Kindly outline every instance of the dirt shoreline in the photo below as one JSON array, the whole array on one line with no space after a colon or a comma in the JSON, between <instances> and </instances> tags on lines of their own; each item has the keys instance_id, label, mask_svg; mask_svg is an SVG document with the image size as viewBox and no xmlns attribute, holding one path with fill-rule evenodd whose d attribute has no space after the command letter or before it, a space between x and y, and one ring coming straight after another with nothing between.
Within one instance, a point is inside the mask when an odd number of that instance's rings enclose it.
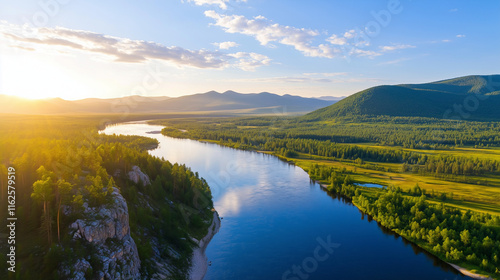
<instances>
[{"instance_id":1,"label":"dirt shoreline","mask_svg":"<svg viewBox=\"0 0 500 280\"><path fill-rule=\"evenodd\" d=\"M213 213L213 219L212 223L209 227L207 235L201 239L198 243L198 248L193 249L193 254L191 260L191 267L189 271L189 275L188 279L193 280L202 280L204 277L208 269L208 265L207 258L205 254L205 251L209 243L215 235L219 230L221 224L220 219L218 214L215 210Z\"/></svg>"},{"instance_id":2,"label":"dirt shoreline","mask_svg":"<svg viewBox=\"0 0 500 280\"><path fill-rule=\"evenodd\" d=\"M468 276L475 279L488 280L493 280L493 278L486 276L480 275L472 272L464 268L454 264L450 263L447 263L450 265L460 272L461 273L466 276Z\"/></svg>"}]
</instances>

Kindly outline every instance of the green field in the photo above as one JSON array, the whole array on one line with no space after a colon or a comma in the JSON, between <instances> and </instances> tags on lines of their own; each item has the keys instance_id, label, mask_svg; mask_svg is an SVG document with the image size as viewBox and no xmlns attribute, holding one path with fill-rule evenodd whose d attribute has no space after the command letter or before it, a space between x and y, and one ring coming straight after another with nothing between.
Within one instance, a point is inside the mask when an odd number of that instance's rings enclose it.
<instances>
[{"instance_id":1,"label":"green field","mask_svg":"<svg viewBox=\"0 0 500 280\"><path fill-rule=\"evenodd\" d=\"M351 162L342 162L325 159L318 159L318 157L306 155L302 155L298 158L286 158L290 161L293 162L298 166L306 170L314 163L327 166L331 166L338 169L346 168L346 170L353 172L352 176L355 181L361 183L369 183L378 184L386 186L392 185L399 186L403 189L409 189L417 184L423 189L430 193L433 190L437 192L453 193L455 198L446 200L445 204L466 210L467 209L495 214L500 214L500 185L490 186L484 186L452 182L441 180L428 176L421 176L409 173L389 172L384 172L360 167ZM394 170L398 170L398 164L378 164ZM499 177L494 177L495 182L498 182Z\"/></svg>"}]
</instances>

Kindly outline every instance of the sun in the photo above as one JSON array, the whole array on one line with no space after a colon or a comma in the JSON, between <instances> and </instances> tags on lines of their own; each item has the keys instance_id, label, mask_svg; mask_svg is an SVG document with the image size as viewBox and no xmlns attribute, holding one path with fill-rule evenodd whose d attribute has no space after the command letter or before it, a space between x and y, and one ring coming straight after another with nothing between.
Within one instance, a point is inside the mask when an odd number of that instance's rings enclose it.
<instances>
[{"instance_id":1,"label":"sun","mask_svg":"<svg viewBox=\"0 0 500 280\"><path fill-rule=\"evenodd\" d=\"M23 52L7 54L2 54L0 62L0 94L11 95L31 99L40 99L58 97L65 99L74 99L82 94L82 80L72 73L74 72L52 56L46 56L38 54L34 51L32 52Z\"/></svg>"}]
</instances>

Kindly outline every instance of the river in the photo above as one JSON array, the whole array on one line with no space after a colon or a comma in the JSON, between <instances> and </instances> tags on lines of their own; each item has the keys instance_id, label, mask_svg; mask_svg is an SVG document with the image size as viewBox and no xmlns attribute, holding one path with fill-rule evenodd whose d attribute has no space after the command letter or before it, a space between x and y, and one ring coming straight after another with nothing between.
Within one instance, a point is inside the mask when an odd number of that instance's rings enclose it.
<instances>
[{"instance_id":1,"label":"river","mask_svg":"<svg viewBox=\"0 0 500 280\"><path fill-rule=\"evenodd\" d=\"M272 156L255 152L238 150L214 144L185 139L177 139L150 132L160 131L163 127L137 123L128 123L107 127L103 133L110 134L139 135L158 139L160 146L149 154L174 162L185 164L206 179L212 190L214 206L222 219L221 229L208 246L206 253L211 264L205 278L214 280L235 279L287 279L291 280L312 279L446 279L467 279L450 266L382 227L364 215L351 203L328 193L317 184L310 181L308 174L301 169Z\"/></svg>"}]
</instances>

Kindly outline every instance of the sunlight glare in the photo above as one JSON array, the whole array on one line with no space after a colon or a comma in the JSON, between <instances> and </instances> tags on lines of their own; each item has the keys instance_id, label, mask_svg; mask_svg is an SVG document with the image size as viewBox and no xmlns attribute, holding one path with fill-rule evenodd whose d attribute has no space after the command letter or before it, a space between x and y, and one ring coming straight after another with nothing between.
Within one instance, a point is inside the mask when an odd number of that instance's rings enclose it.
<instances>
[{"instance_id":1,"label":"sunlight glare","mask_svg":"<svg viewBox=\"0 0 500 280\"><path fill-rule=\"evenodd\" d=\"M60 97L64 99L77 99L85 97L88 88L78 76L73 73L72 69L66 69L59 61L55 61L53 56L43 56L32 53L26 54L24 51L23 54L11 54L3 55L0 64L2 70L0 73L1 77L0 94L12 95L24 98L37 99Z\"/></svg>"}]
</instances>

